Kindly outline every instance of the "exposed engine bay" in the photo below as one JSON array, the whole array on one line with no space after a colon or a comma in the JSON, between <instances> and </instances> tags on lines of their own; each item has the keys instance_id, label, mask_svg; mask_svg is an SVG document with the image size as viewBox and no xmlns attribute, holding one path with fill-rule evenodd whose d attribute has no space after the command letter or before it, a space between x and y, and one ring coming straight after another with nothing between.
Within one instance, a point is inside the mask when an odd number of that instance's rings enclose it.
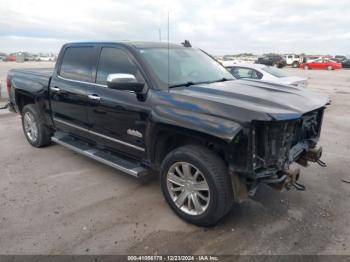
<instances>
[{"instance_id":1,"label":"exposed engine bay","mask_svg":"<svg viewBox=\"0 0 350 262\"><path fill-rule=\"evenodd\" d=\"M252 167L255 178L250 187L250 194L254 194L257 186L262 183L268 184L277 189L281 190L294 188L303 191L305 187L297 182L300 175L300 169L296 168L291 169L290 165L295 162L303 166L307 166L309 162L316 162L321 165L325 165L320 159L322 152L322 148L316 146L319 139L323 116L324 108L320 108L304 115L300 118L295 120L277 121L256 121L253 126L252 135Z\"/></svg>"}]
</instances>

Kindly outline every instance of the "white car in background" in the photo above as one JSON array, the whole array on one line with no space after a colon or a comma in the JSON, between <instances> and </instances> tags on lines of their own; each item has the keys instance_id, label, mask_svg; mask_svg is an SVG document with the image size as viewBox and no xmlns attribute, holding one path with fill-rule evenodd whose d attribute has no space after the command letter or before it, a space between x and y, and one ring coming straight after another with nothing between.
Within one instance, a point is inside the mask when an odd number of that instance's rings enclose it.
<instances>
[{"instance_id":1,"label":"white car in background","mask_svg":"<svg viewBox=\"0 0 350 262\"><path fill-rule=\"evenodd\" d=\"M42 61L47 62L52 61L56 61L56 57L51 55L40 55L36 57L35 60L36 61Z\"/></svg>"},{"instance_id":2,"label":"white car in background","mask_svg":"<svg viewBox=\"0 0 350 262\"><path fill-rule=\"evenodd\" d=\"M281 84L291 85L304 88L307 87L308 81L307 83L307 78L303 77L293 76L288 75L285 71L272 66L268 66L261 64L235 64L230 66L226 66L226 67L236 79L252 79L259 80Z\"/></svg>"}]
</instances>

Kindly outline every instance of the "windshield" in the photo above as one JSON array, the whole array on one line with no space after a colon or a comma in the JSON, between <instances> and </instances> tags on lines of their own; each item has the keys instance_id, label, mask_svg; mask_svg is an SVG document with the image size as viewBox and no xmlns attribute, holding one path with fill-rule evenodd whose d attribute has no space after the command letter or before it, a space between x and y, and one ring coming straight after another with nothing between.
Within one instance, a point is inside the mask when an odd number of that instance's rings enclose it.
<instances>
[{"instance_id":1,"label":"windshield","mask_svg":"<svg viewBox=\"0 0 350 262\"><path fill-rule=\"evenodd\" d=\"M182 85L190 82L195 83L199 83L219 81L224 79L231 80L235 78L220 64L200 50L191 48L170 48L169 50L166 48L146 48L144 49L140 49L140 54L151 68L161 83L166 86ZM168 56L169 58L169 64L168 61ZM168 63L169 65L169 71L168 68Z\"/></svg>"},{"instance_id":2,"label":"windshield","mask_svg":"<svg viewBox=\"0 0 350 262\"><path fill-rule=\"evenodd\" d=\"M260 69L262 70L269 73L274 76L279 78L284 77L288 77L288 76L285 72L280 69L273 67L264 67Z\"/></svg>"}]
</instances>

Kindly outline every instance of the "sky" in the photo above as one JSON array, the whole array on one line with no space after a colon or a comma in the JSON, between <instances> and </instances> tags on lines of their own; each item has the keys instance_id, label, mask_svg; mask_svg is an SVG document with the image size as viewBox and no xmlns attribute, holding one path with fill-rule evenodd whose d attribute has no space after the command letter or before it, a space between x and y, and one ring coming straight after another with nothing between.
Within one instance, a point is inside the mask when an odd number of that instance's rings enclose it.
<instances>
[{"instance_id":1,"label":"sky","mask_svg":"<svg viewBox=\"0 0 350 262\"><path fill-rule=\"evenodd\" d=\"M169 11L169 36L170 42L180 43L186 38L195 46L205 50L214 55L219 55L249 52L260 54L271 52L290 53L325 54L350 54L350 0L221 0L215 1L195 0L191 1L179 0L175 1L157 0L100 0L96 1L64 0L0 0L0 52L28 51L33 52L51 52L58 53L62 43L80 41L120 41L124 40L139 41L160 41L160 31L162 41L167 41L168 13Z\"/></svg>"}]
</instances>

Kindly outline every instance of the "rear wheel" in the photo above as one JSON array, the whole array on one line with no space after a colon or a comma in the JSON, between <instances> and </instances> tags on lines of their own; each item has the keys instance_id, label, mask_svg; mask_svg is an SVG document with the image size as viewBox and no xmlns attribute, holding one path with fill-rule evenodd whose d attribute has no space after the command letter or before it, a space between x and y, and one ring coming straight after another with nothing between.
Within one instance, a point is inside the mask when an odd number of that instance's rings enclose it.
<instances>
[{"instance_id":1,"label":"rear wheel","mask_svg":"<svg viewBox=\"0 0 350 262\"><path fill-rule=\"evenodd\" d=\"M25 106L22 110L22 127L27 140L32 146L37 147L41 147L49 145L51 142L51 133L49 129L43 124L39 117L34 105L30 104Z\"/></svg>"},{"instance_id":2,"label":"rear wheel","mask_svg":"<svg viewBox=\"0 0 350 262\"><path fill-rule=\"evenodd\" d=\"M164 160L161 167L161 187L165 198L170 206L178 216L187 221L194 224L204 226L208 226L216 224L231 208L233 200L232 186L230 177L225 163L214 153L204 147L195 145L188 145L176 149L168 154Z\"/></svg>"},{"instance_id":3,"label":"rear wheel","mask_svg":"<svg viewBox=\"0 0 350 262\"><path fill-rule=\"evenodd\" d=\"M333 67L331 66L327 66L327 70L333 70Z\"/></svg>"}]
</instances>

